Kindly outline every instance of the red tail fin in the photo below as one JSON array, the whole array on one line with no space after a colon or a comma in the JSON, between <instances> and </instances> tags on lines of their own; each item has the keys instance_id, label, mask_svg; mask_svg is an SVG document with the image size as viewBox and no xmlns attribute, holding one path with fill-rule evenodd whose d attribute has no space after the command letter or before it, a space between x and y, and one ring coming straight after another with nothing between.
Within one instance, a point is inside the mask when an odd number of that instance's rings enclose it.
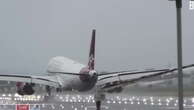
<instances>
[{"instance_id":1,"label":"red tail fin","mask_svg":"<svg viewBox=\"0 0 194 110\"><path fill-rule=\"evenodd\" d=\"M95 65L95 36L96 30L93 30L92 33L92 37L90 46L89 59L88 65L89 69L89 70L93 70Z\"/></svg>"}]
</instances>

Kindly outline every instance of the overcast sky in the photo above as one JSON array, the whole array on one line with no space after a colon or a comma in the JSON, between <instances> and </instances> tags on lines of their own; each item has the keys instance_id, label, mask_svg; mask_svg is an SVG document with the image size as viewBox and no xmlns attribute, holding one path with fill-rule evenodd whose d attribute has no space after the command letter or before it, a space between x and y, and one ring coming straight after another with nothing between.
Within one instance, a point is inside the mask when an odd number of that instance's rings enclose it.
<instances>
[{"instance_id":1,"label":"overcast sky","mask_svg":"<svg viewBox=\"0 0 194 110\"><path fill-rule=\"evenodd\" d=\"M151 67L158 68L164 68L171 65L172 67L176 66L176 18L175 3L167 0L1 0L0 3L0 72L19 73L45 73L49 59L55 56L65 56L80 62L86 64L88 59L88 54L92 29L96 29L96 69L101 70L114 71L121 70L142 69ZM183 46L184 64L189 64L194 63L194 11L189 10L189 2L186 0L183 3Z\"/></svg>"}]
</instances>

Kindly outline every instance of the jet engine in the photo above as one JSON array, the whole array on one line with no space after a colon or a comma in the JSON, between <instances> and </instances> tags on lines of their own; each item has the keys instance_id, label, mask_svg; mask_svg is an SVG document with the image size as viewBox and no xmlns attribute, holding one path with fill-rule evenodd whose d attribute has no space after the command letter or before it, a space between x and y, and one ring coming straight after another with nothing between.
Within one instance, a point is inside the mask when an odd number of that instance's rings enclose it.
<instances>
[{"instance_id":1,"label":"jet engine","mask_svg":"<svg viewBox=\"0 0 194 110\"><path fill-rule=\"evenodd\" d=\"M17 85L17 93L20 95L31 95L35 93L33 92L35 92L33 88L34 86L34 84L32 83L27 83L21 84L23 83L17 83L16 87Z\"/></svg>"}]
</instances>

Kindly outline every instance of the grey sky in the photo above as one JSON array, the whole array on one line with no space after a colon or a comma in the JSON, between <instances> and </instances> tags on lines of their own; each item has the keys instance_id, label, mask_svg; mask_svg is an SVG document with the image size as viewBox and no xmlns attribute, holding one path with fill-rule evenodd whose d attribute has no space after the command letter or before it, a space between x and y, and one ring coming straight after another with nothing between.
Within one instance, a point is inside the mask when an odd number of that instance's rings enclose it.
<instances>
[{"instance_id":1,"label":"grey sky","mask_svg":"<svg viewBox=\"0 0 194 110\"><path fill-rule=\"evenodd\" d=\"M141 69L149 67L161 68L166 67L171 63L174 67L176 63L176 34L175 3L167 0L96 0L2 0L0 3L0 52L0 72L23 73L40 73L45 72L49 59L55 56L65 56L74 59L79 62L86 63L88 59L89 44L91 37L91 32L94 27L97 31L96 54L96 66L98 70L106 70L111 71L137 69L137 68ZM194 63L194 21L194 11L189 10L188 0L184 0L183 17L183 35L184 57L184 64Z\"/></svg>"}]
</instances>

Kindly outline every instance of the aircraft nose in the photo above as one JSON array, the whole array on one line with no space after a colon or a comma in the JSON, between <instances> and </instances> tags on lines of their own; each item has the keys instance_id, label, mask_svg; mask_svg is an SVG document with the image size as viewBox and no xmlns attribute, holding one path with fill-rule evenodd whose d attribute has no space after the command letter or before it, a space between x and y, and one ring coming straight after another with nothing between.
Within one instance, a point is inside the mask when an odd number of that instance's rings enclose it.
<instances>
[{"instance_id":1,"label":"aircraft nose","mask_svg":"<svg viewBox=\"0 0 194 110\"><path fill-rule=\"evenodd\" d=\"M91 71L89 72L90 76L97 76L97 72L95 71Z\"/></svg>"},{"instance_id":2,"label":"aircraft nose","mask_svg":"<svg viewBox=\"0 0 194 110\"><path fill-rule=\"evenodd\" d=\"M96 76L97 76L97 72L94 72L93 75Z\"/></svg>"}]
</instances>

